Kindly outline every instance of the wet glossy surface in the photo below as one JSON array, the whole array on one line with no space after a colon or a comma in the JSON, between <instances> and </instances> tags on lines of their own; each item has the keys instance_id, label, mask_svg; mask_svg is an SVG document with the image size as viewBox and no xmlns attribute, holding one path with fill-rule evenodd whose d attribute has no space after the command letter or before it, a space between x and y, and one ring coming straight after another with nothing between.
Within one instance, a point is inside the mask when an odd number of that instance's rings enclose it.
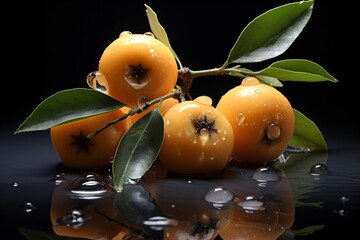
<instances>
[{"instance_id":1,"label":"wet glossy surface","mask_svg":"<svg viewBox=\"0 0 360 240\"><path fill-rule=\"evenodd\" d=\"M217 176L209 179L171 176L165 174L162 168L153 168L143 179L140 185L130 186L120 195L111 190L111 177L107 173L83 172L70 172L62 168L49 140L48 132L21 134L12 137L10 127L1 130L1 157L0 168L1 214L2 218L1 231L16 239L25 239L19 232L18 228L37 230L47 233L67 234L74 237L93 237L92 232L96 231L97 236L103 235L114 236L120 232L118 239L129 231L129 227L136 227L159 238L164 234L173 240L174 234L191 235L194 226L199 234L215 237L218 232L225 240L232 236L265 237L272 240L281 235L281 239L321 239L346 237L353 236L357 231L352 227L360 215L360 162L359 137L355 135L343 135L336 132L327 134L329 149L328 153L303 153L291 154L288 162L267 166L248 166L237 164L230 164L228 168Z\"/></svg>"}]
</instances>

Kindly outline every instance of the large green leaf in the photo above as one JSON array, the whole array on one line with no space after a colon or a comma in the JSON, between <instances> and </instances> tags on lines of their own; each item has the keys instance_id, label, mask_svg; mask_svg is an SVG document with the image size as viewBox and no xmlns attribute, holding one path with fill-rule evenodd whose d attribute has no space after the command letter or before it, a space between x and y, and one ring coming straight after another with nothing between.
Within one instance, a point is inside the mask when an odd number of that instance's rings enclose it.
<instances>
[{"instance_id":1,"label":"large green leaf","mask_svg":"<svg viewBox=\"0 0 360 240\"><path fill-rule=\"evenodd\" d=\"M144 4L146 8L146 11L150 28L152 32L156 37L156 38L167 46L168 46L170 50L171 50L180 66L181 66L181 63L177 55L171 46L166 32L164 28L160 23L158 20L157 15L152 9L151 7L146 4Z\"/></svg>"},{"instance_id":2,"label":"large green leaf","mask_svg":"<svg viewBox=\"0 0 360 240\"><path fill-rule=\"evenodd\" d=\"M273 58L280 55L285 52L299 35L311 17L314 0L309 1L303 1L286 4L270 10L260 15L248 24L241 33L229 54L226 64L237 63L245 63L258 62Z\"/></svg>"},{"instance_id":3,"label":"large green leaf","mask_svg":"<svg viewBox=\"0 0 360 240\"><path fill-rule=\"evenodd\" d=\"M157 157L163 142L164 136L164 125L162 116L158 109L151 111L134 123L121 140L115 155L113 166L113 178L116 191L121 192L125 183L136 183L146 172L151 166Z\"/></svg>"},{"instance_id":4,"label":"large green leaf","mask_svg":"<svg viewBox=\"0 0 360 240\"><path fill-rule=\"evenodd\" d=\"M126 105L116 100L105 94L93 89L76 88L58 92L49 97L39 104L31 114L18 128L15 132L15 134L22 132L45 130L57 125L99 114L112 111Z\"/></svg>"},{"instance_id":5,"label":"large green leaf","mask_svg":"<svg viewBox=\"0 0 360 240\"><path fill-rule=\"evenodd\" d=\"M308 148L312 150L328 150L327 145L325 140L321 132L314 122L312 121L299 111L294 108L295 120L295 126L294 133L289 145L293 147Z\"/></svg>"},{"instance_id":6,"label":"large green leaf","mask_svg":"<svg viewBox=\"0 0 360 240\"><path fill-rule=\"evenodd\" d=\"M339 81L331 75L322 67L318 64L309 60L303 59L287 59L272 63L270 66L260 71L259 74L268 76L276 78L285 81L292 81L313 82L328 81L335 82Z\"/></svg>"}]
</instances>

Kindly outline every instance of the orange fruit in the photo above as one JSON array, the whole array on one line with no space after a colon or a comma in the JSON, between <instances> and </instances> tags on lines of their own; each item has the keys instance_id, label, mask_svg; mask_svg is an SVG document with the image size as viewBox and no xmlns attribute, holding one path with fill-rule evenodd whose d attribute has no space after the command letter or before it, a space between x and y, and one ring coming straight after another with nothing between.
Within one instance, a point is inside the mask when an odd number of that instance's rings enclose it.
<instances>
[{"instance_id":1,"label":"orange fruit","mask_svg":"<svg viewBox=\"0 0 360 240\"><path fill-rule=\"evenodd\" d=\"M268 85L260 83L255 77L247 77L242 80L242 84L231 89L222 96L215 108L224 114L231 124L234 131L235 142L232 157L238 161L247 162L269 162L273 161L281 155L287 147L291 139L294 130L295 118L292 106L286 97L278 90Z\"/></svg>"},{"instance_id":2,"label":"orange fruit","mask_svg":"<svg viewBox=\"0 0 360 240\"><path fill-rule=\"evenodd\" d=\"M138 107L138 103L143 99L155 99L171 92L174 88L176 84L178 75L177 62L172 52L167 46L152 35L144 34L132 34L129 32L123 32L120 36L106 47L99 61L99 72L103 74L106 79L107 93L114 98L132 107Z\"/></svg>"}]
</instances>

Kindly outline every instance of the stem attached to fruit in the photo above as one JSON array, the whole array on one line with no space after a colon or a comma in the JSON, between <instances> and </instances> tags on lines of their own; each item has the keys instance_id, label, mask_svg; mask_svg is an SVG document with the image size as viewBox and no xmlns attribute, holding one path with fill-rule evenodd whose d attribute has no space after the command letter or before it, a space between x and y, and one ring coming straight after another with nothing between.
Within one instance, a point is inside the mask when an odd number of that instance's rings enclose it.
<instances>
[{"instance_id":1,"label":"stem attached to fruit","mask_svg":"<svg viewBox=\"0 0 360 240\"><path fill-rule=\"evenodd\" d=\"M87 136L88 140L93 138L108 127L119 122L120 121L125 119L129 116L130 116L141 113L147 109L154 104L158 103L168 98L172 98L181 99L182 97L182 92L177 89L173 91L173 92L158 98L146 102L142 105L136 108L132 108L127 113L116 119L110 122L93 132L88 135Z\"/></svg>"}]
</instances>

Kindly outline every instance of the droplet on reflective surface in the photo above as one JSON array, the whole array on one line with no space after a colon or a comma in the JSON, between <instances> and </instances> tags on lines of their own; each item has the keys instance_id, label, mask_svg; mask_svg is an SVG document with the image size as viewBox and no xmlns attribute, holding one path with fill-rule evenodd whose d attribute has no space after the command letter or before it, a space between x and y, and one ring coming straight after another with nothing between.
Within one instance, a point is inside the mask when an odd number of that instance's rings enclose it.
<instances>
[{"instance_id":1,"label":"droplet on reflective surface","mask_svg":"<svg viewBox=\"0 0 360 240\"><path fill-rule=\"evenodd\" d=\"M348 197L342 196L340 199L342 203L348 202L350 199Z\"/></svg>"},{"instance_id":2,"label":"droplet on reflective surface","mask_svg":"<svg viewBox=\"0 0 360 240\"><path fill-rule=\"evenodd\" d=\"M179 220L166 217L162 216L153 216L144 221L143 220L143 224L155 230L161 230L165 228L166 227L175 227L178 225L179 221Z\"/></svg>"},{"instance_id":3,"label":"droplet on reflective surface","mask_svg":"<svg viewBox=\"0 0 360 240\"><path fill-rule=\"evenodd\" d=\"M263 166L265 167L260 167L256 169L252 177L254 179L257 181L262 182L278 181L279 180L279 176L276 170L270 167Z\"/></svg>"},{"instance_id":4,"label":"droplet on reflective surface","mask_svg":"<svg viewBox=\"0 0 360 240\"><path fill-rule=\"evenodd\" d=\"M53 179L53 180L57 186L58 185L61 184L61 183L66 181L67 180L64 176L64 173L59 173L61 174L56 174L56 175Z\"/></svg>"},{"instance_id":5,"label":"droplet on reflective surface","mask_svg":"<svg viewBox=\"0 0 360 240\"><path fill-rule=\"evenodd\" d=\"M318 164L315 164L310 168L309 173L314 176L324 176L329 174L330 172L328 168L325 164L321 163L316 163Z\"/></svg>"},{"instance_id":6,"label":"droplet on reflective surface","mask_svg":"<svg viewBox=\"0 0 360 240\"><path fill-rule=\"evenodd\" d=\"M23 208L25 212L31 212L36 209L38 208L34 205L34 204L30 202L26 202L25 204L24 202L24 206Z\"/></svg>"},{"instance_id":7,"label":"droplet on reflective surface","mask_svg":"<svg viewBox=\"0 0 360 240\"><path fill-rule=\"evenodd\" d=\"M85 222L89 220L91 217L85 215L82 211L78 210L73 210L67 213L63 216L57 219L56 224L53 225L56 226L69 226L74 228L78 228L82 226Z\"/></svg>"},{"instance_id":8,"label":"droplet on reflective surface","mask_svg":"<svg viewBox=\"0 0 360 240\"><path fill-rule=\"evenodd\" d=\"M217 187L216 187L207 192L206 196L205 194L205 199L207 202L219 204L227 203L231 201L234 197L232 193L228 190L221 186Z\"/></svg>"},{"instance_id":9,"label":"droplet on reflective surface","mask_svg":"<svg viewBox=\"0 0 360 240\"><path fill-rule=\"evenodd\" d=\"M275 139L279 138L279 137L281 133L280 127L279 127L275 124L269 124L266 129L266 134L267 138L271 140L275 140Z\"/></svg>"},{"instance_id":10,"label":"droplet on reflective surface","mask_svg":"<svg viewBox=\"0 0 360 240\"><path fill-rule=\"evenodd\" d=\"M109 92L108 91L108 84L106 78L101 72L97 71L92 71L94 72L89 73L86 79L88 86L95 90L105 93Z\"/></svg>"},{"instance_id":11,"label":"droplet on reflective surface","mask_svg":"<svg viewBox=\"0 0 360 240\"><path fill-rule=\"evenodd\" d=\"M19 186L18 182L14 182L12 185L14 188L15 186L15 188Z\"/></svg>"},{"instance_id":12,"label":"droplet on reflective surface","mask_svg":"<svg viewBox=\"0 0 360 240\"><path fill-rule=\"evenodd\" d=\"M111 185L108 180L104 177L98 174L94 173L85 173L84 175L80 176L76 179L68 186L66 190L71 192L70 198L83 199L96 199L104 197L106 194L111 193L112 189Z\"/></svg>"},{"instance_id":13,"label":"droplet on reflective surface","mask_svg":"<svg viewBox=\"0 0 360 240\"><path fill-rule=\"evenodd\" d=\"M239 206L243 208L246 212L250 213L258 211L261 211L265 209L263 205L265 204L262 201L250 199L251 200L246 200L238 203Z\"/></svg>"}]
</instances>

